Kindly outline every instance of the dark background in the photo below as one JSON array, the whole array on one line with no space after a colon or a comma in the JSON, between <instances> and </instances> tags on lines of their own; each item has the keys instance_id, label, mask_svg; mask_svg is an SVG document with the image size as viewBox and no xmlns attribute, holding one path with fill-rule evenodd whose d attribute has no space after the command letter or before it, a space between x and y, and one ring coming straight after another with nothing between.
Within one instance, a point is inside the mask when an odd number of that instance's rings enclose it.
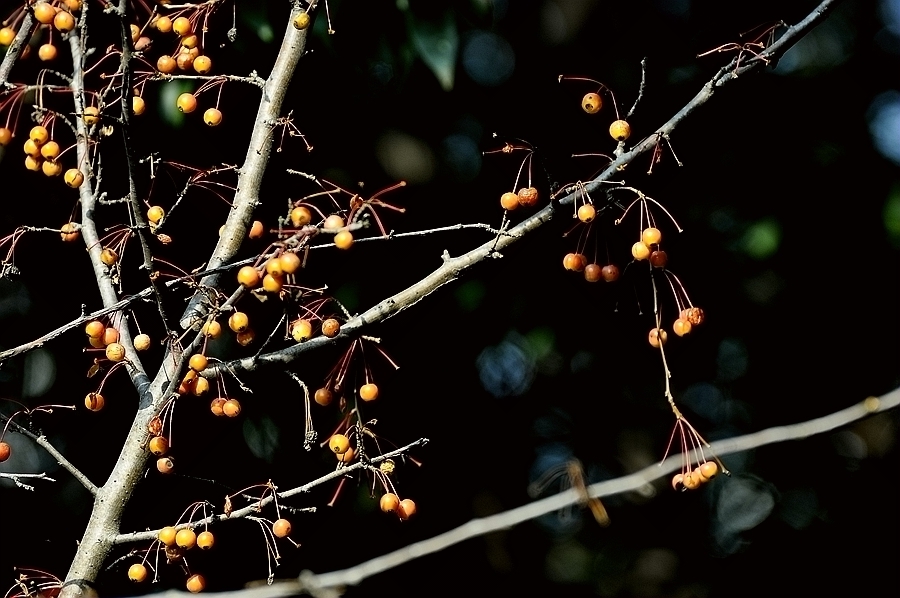
<instances>
[{"instance_id":1,"label":"dark background","mask_svg":"<svg viewBox=\"0 0 900 598\"><path fill-rule=\"evenodd\" d=\"M895 388L900 381L897 298L900 239L899 119L878 119L897 112L900 32L897 2L847 2L772 69L730 83L671 137L682 168L667 150L648 177L649 155L636 160L622 177L665 205L685 230L661 224L671 267L709 317L706 324L666 345L674 393L688 419L710 440L817 417ZM571 153L611 153L612 105L590 116L578 106L590 84L556 82L560 73L595 78L610 86L625 112L637 96L643 56L648 58L646 91L631 124L637 142L682 107L733 53L695 57L758 25L805 17L814 3L629 2L330 2L334 36L320 13L285 106L315 150L288 136L270 164L258 217L269 224L285 213L286 202L316 190L306 179L281 173L292 167L371 193L404 177L412 184L383 198L408 210L402 215L381 211L387 227L400 232L460 223L500 223L499 195L512 188L522 155L480 154L516 137L535 145L534 181L545 199L551 185L586 180L605 163L601 157L571 158ZM288 504L319 507L318 513L292 515L299 550L283 542L278 578L343 568L486 515L527 503L529 483L573 456L583 461L590 482L621 476L661 459L672 428L658 354L646 345L652 302L647 275L631 267L616 284L590 284L560 266L578 237L565 213L496 260L489 260L396 318L370 330L401 369L367 352L382 396L362 412L382 437L400 445L424 436L432 441L397 473L401 496L415 499L420 512L408 523L379 512L367 479L345 486L335 507L325 507L336 487L329 484ZM459 545L367 580L347 595L897 595L898 589L897 415L894 411L829 434L726 457L733 476L681 495L660 481L651 492L607 498L612 525L604 530L579 512L553 516ZM126 512L123 531L171 525L191 502L207 499L220 509L225 493L270 479L286 490L330 471L335 461L325 450L302 451L303 405L297 385L279 369L247 374L241 419L213 419L203 399L179 401L174 432L177 476L149 471ZM46 471L58 479L27 492L5 484L0 491L0 579L12 585L15 566L35 567L63 577L92 506L86 493L37 446L12 434L14 454L2 471ZM36 233L16 244L15 262L23 276L0 282L2 347L15 346L100 306L83 249ZM482 230L359 244L348 253L316 249L301 284L330 287L351 312L360 312L438 267L444 249L457 256L490 238ZM181 120L172 112L177 84L146 84L147 113L136 123L136 150L201 168L242 161L259 91L233 82L223 87L221 127L206 128L199 112ZM135 393L121 373L106 384L107 409L36 415L31 421L97 484L106 479L135 408ZM0 394L30 404L76 404L99 383L84 377L91 360L77 331L0 367ZM237 8L237 42L226 41L233 15L229 4L211 19L205 45L217 72L268 74L287 16L286 3L260 2ZM75 192L22 168L18 145L25 136L24 110L17 139L1 156L3 234L22 224L59 227L73 211ZM267 575L265 542L255 523L238 521L214 527L218 546L207 554L189 554L191 570L206 575L210 590L232 589ZM174 242L156 254L189 271L205 262L228 207L207 191L190 193L168 231ZM624 267L638 225L632 214L622 227L600 220L587 246ZM163 566L160 585L132 586L125 577L131 557L106 570L97 582L102 594L121 595L183 586L183 571ZM315 388L341 354L328 349L308 354L290 368ZM178 173L139 183L150 202L169 207L185 178ZM103 145L109 197L121 196L121 150L115 135ZM246 298L242 304L264 336L278 323L279 306ZM143 288L135 244L124 257L126 294ZM442 48L454 80L447 91L423 59ZM315 427L324 438L340 418L336 409L313 405ZM227 337L209 350L222 358L253 354ZM152 304L135 309L141 327L160 338ZM33 81L38 67L32 59L14 69L12 81ZM101 24L92 40L101 50L112 25L91 5ZM121 204L101 211L106 226L126 218ZM662 290L663 322L675 319L671 294ZM162 37L147 54L152 61L176 42ZM44 102L67 112L67 97L55 93ZM872 142L879 136L893 146L893 161ZM168 298L169 313L181 313L183 294ZM162 350L156 345L143 363L154 370ZM215 102L215 90L201 96L201 110ZM248 246L244 257L265 249L263 241Z\"/></svg>"}]
</instances>

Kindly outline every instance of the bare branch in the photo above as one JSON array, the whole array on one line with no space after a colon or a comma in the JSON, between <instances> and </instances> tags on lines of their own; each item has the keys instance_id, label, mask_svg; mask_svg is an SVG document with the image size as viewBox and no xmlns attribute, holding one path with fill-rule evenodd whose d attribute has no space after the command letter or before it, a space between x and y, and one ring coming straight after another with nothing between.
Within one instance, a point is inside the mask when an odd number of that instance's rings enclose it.
<instances>
[{"instance_id":1,"label":"bare branch","mask_svg":"<svg viewBox=\"0 0 900 598\"><path fill-rule=\"evenodd\" d=\"M53 446L45 436L41 435L37 435L15 422L10 420L6 415L0 414L0 419L8 423L9 427L16 432L28 437L34 441L56 459L57 463L65 469L83 485L93 496L97 496L98 488L84 474Z\"/></svg>"},{"instance_id":2,"label":"bare branch","mask_svg":"<svg viewBox=\"0 0 900 598\"><path fill-rule=\"evenodd\" d=\"M316 575L307 574L299 579L303 586L294 586L293 591L304 590L314 595L323 588L338 588L349 585L355 585L367 578L425 555L432 554L460 542L495 531L509 528L518 524L578 503L584 498L573 488L550 497L488 517L473 520L457 528L344 570ZM774 427L759 432L712 443L712 451L721 456L745 451L775 443L800 439L830 431L873 414L897 407L900 403L900 387L880 398L870 397L861 403L823 417L791 425ZM590 497L600 498L640 489L681 468L683 457L679 454L670 457L661 465L653 465L627 476L590 485L587 490Z\"/></svg>"},{"instance_id":3,"label":"bare branch","mask_svg":"<svg viewBox=\"0 0 900 598\"><path fill-rule=\"evenodd\" d=\"M33 479L44 480L53 482L57 481L55 479L50 477L45 473L33 474L0 472L0 479L9 479L13 481L16 486L25 490L34 491L34 487L21 481L21 479Z\"/></svg>"},{"instance_id":4,"label":"bare branch","mask_svg":"<svg viewBox=\"0 0 900 598\"><path fill-rule=\"evenodd\" d=\"M34 21L31 11L26 10L16 36L14 40L7 50L0 67L0 86L7 87L11 86L8 80L9 74L15 62L20 56L22 49L30 38Z\"/></svg>"},{"instance_id":5,"label":"bare branch","mask_svg":"<svg viewBox=\"0 0 900 598\"><path fill-rule=\"evenodd\" d=\"M402 447L364 461L360 460L347 466L342 467L303 485L277 494L277 499L281 500L305 493L318 486L333 480L347 476L353 472L365 469L389 459L405 455L414 448L425 445L430 441L426 438L421 438ZM265 498L240 509L236 509L228 515L224 514L213 515L190 523L176 526L176 529L188 528L195 529L214 523L223 521L243 518L257 514L260 508L273 502L276 496L269 495ZM149 541L157 539L160 529L147 531L119 534L112 540L112 544L122 544L143 541Z\"/></svg>"}]
</instances>

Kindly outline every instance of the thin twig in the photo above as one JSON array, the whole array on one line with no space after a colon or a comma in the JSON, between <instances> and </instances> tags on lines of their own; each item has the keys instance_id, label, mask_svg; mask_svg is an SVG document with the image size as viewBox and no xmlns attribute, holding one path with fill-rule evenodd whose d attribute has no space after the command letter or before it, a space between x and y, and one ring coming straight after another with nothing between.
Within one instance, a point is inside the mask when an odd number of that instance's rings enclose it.
<instances>
[{"instance_id":1,"label":"thin twig","mask_svg":"<svg viewBox=\"0 0 900 598\"><path fill-rule=\"evenodd\" d=\"M9 427L14 431L30 438L37 444L43 448L52 456L56 459L57 463L65 469L82 484L91 495L96 496L98 489L84 474L53 446L45 436L34 434L26 428L14 421L10 421L6 415L0 414L0 419L8 423Z\"/></svg>"},{"instance_id":2,"label":"thin twig","mask_svg":"<svg viewBox=\"0 0 900 598\"><path fill-rule=\"evenodd\" d=\"M625 118L627 120L633 115L644 94L646 82L646 71L647 59L646 57L641 60L641 83L640 83L638 95L635 101Z\"/></svg>"}]
</instances>

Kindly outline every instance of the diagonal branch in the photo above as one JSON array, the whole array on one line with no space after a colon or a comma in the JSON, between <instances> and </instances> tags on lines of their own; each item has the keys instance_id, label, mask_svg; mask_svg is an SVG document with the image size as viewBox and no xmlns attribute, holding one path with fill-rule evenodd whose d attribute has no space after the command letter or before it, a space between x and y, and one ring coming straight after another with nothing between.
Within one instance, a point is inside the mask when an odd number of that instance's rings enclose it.
<instances>
[{"instance_id":1,"label":"diagonal branch","mask_svg":"<svg viewBox=\"0 0 900 598\"><path fill-rule=\"evenodd\" d=\"M316 337L301 344L251 358L238 359L223 366L215 366L204 372L204 377L216 376L220 368L251 371L262 365L283 365L291 362L304 352L335 343L340 339L352 337L368 326L387 319L414 305L441 287L455 280L465 271L490 257L499 257L499 252L522 239L552 219L557 207L571 204L585 192L593 192L600 188L601 184L621 175L621 171L644 153L651 151L693 112L712 98L715 88L736 79L735 75L762 68L766 64L764 60L750 61L736 72L732 72L736 65L736 58L716 73L690 101L656 131L610 163L601 174L581 188L572 191L556 202L551 203L504 234L456 258L452 258L445 252L442 265L424 278L398 293L380 302L362 314L352 318L342 326L340 334L335 338ZM799 23L788 28L784 35L762 55L772 58L782 54L828 14L837 0L824 0L817 8Z\"/></svg>"},{"instance_id":2,"label":"diagonal branch","mask_svg":"<svg viewBox=\"0 0 900 598\"><path fill-rule=\"evenodd\" d=\"M9 74L14 64L21 54L22 49L27 43L31 36L32 29L34 22L33 14L30 10L26 10L15 39L8 48L0 66L0 86L5 87L10 87L11 85L8 80Z\"/></svg>"},{"instance_id":3,"label":"diagonal branch","mask_svg":"<svg viewBox=\"0 0 900 598\"><path fill-rule=\"evenodd\" d=\"M583 496L574 488L502 513L479 519L475 519L459 527L429 539L416 543L350 568L319 575L306 574L300 578L301 587L294 583L292 593L301 589L315 595L323 588L336 588L357 584L367 578L425 555L432 554L460 542L492 532L512 527L518 524L582 502ZM879 398L871 397L861 403L823 417L791 425L775 427L758 432L713 443L712 450L717 455L733 454L780 442L803 439L810 436L827 432L877 413L900 406L900 387ZM590 485L587 490L591 497L600 498L640 489L681 468L682 455L673 455L660 465L653 465L627 476Z\"/></svg>"}]
</instances>

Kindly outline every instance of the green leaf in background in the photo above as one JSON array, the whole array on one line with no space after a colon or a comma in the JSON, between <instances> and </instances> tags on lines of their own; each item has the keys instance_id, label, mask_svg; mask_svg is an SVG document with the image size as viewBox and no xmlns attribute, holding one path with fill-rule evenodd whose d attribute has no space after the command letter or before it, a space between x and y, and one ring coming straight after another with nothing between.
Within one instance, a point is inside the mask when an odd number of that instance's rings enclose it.
<instances>
[{"instance_id":1,"label":"green leaf in background","mask_svg":"<svg viewBox=\"0 0 900 598\"><path fill-rule=\"evenodd\" d=\"M174 128L181 128L185 120L185 115L177 108L176 104L178 96L184 93L193 91L193 85L187 81L172 81L161 85L158 98L158 112L162 119Z\"/></svg>"},{"instance_id":2,"label":"green leaf in background","mask_svg":"<svg viewBox=\"0 0 900 598\"><path fill-rule=\"evenodd\" d=\"M746 254L756 259L764 259L770 257L777 251L780 244L781 236L781 226L775 219L766 219L752 225L747 229L742 242L743 249Z\"/></svg>"},{"instance_id":3,"label":"green leaf in background","mask_svg":"<svg viewBox=\"0 0 900 598\"><path fill-rule=\"evenodd\" d=\"M895 186L890 193L885 203L883 214L884 225L890 240L894 246L900 246L900 186Z\"/></svg>"},{"instance_id":4,"label":"green leaf in background","mask_svg":"<svg viewBox=\"0 0 900 598\"><path fill-rule=\"evenodd\" d=\"M420 57L434 74L445 91L449 91L453 88L457 55L459 44L459 38L452 12L448 10L444 12L439 22L415 20L411 12L407 12L408 18L408 26L413 44Z\"/></svg>"}]
</instances>

